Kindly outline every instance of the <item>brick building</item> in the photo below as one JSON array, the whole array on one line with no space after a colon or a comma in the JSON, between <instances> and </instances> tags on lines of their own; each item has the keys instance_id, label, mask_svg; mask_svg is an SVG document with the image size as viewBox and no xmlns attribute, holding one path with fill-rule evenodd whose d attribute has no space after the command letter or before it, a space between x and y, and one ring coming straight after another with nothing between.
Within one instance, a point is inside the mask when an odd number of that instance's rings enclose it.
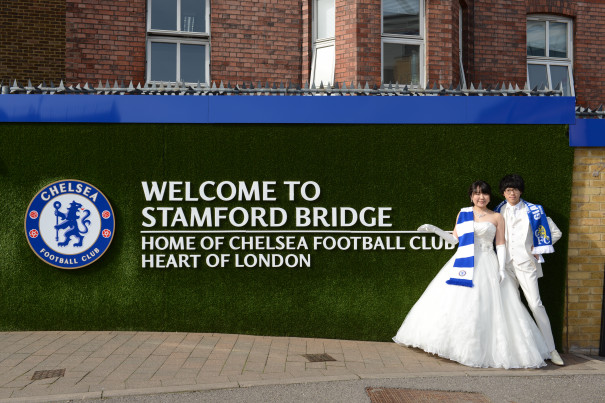
<instances>
[{"instance_id":1,"label":"brick building","mask_svg":"<svg viewBox=\"0 0 605 403\"><path fill-rule=\"evenodd\" d=\"M295 84L337 82L373 85L388 82L424 86L428 82L448 86L460 83L509 84L555 87L561 82L566 95L575 96L579 105L605 104L605 43L605 3L597 0L497 0L258 0L248 1L226 0L35 0L28 2L5 0L0 4L0 79L38 82L63 80L69 84L119 80L138 82L154 81L213 82L291 82ZM605 216L600 211L605 201L605 182L601 179L605 151L600 149L576 149L569 259L567 326L565 336L567 349L594 352L599 340L605 248Z\"/></svg>"},{"instance_id":2,"label":"brick building","mask_svg":"<svg viewBox=\"0 0 605 403\"><path fill-rule=\"evenodd\" d=\"M447 86L461 82L490 84L505 83L555 86L561 81L567 94L575 95L580 105L595 105L605 102L604 74L600 68L605 62L601 38L605 32L605 4L599 1L557 1L533 0L520 1L444 0L286 0L282 1L188 0L85 1L81 0L23 2L7 0L1 6L0 77L4 80L57 81L63 79L68 83L95 82L99 80L213 82L271 82L288 81L298 84L308 82L350 82L374 85L383 82L423 85L428 82Z\"/></svg>"}]
</instances>

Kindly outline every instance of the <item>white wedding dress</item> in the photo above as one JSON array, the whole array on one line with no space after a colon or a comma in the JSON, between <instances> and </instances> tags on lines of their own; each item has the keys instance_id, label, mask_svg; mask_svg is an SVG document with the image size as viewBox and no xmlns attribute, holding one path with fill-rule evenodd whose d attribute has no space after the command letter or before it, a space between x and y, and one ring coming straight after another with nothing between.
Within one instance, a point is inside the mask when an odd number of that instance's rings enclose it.
<instances>
[{"instance_id":1,"label":"white wedding dress","mask_svg":"<svg viewBox=\"0 0 605 403\"><path fill-rule=\"evenodd\" d=\"M475 263L473 287L468 287L446 284L450 274L448 270L453 264L453 258L442 268L410 311L393 340L402 345L421 348L426 351L468 366L479 367L512 368L537 368L547 365L543 360L549 358L549 352L542 335L520 299L517 287L509 276L500 285L498 271L498 262L493 247L496 228L491 222L475 222Z\"/></svg>"}]
</instances>

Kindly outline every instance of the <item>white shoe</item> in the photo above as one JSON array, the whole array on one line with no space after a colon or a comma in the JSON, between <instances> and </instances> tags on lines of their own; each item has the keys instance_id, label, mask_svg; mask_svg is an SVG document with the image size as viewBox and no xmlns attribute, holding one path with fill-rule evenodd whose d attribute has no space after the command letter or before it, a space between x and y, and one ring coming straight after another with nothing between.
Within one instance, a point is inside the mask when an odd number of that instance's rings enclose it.
<instances>
[{"instance_id":1,"label":"white shoe","mask_svg":"<svg viewBox=\"0 0 605 403\"><path fill-rule=\"evenodd\" d=\"M550 359L552 363L556 365L563 366L564 364L564 363L558 352L555 350L553 350L550 354Z\"/></svg>"}]
</instances>

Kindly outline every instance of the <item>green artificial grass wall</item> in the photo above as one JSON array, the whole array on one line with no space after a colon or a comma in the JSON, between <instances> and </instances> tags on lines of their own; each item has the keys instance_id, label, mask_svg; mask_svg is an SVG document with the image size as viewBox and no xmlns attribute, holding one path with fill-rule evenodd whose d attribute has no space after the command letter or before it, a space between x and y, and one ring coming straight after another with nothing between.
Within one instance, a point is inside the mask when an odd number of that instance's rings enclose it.
<instances>
[{"instance_id":1,"label":"green artificial grass wall","mask_svg":"<svg viewBox=\"0 0 605 403\"><path fill-rule=\"evenodd\" d=\"M147 206L177 206L192 207L192 203L146 202L140 181L189 181L196 187L204 181L316 181L322 188L319 200L288 202L283 187L276 190L277 202L212 202L207 206L280 206L291 211L294 207L391 207L392 230L409 231L426 222L451 230L460 207L469 206L468 185L477 178L489 181L495 192L491 207L503 199L497 193L498 180L507 173L520 173L526 180L525 199L542 205L565 234L545 263L541 289L558 345L561 341L573 154L565 126L353 125L197 125L3 124L0 129L0 330L140 330L239 333L388 341L395 334L405 316L438 270L452 256L454 250L338 251L294 251L312 255L311 268L207 268L141 268L142 209ZM108 197L116 215L116 232L111 246L98 262L78 270L61 270L43 263L30 249L24 233L24 215L31 200L41 188L60 179L78 179L93 184ZM413 235L401 235L405 243Z\"/></svg>"}]
</instances>

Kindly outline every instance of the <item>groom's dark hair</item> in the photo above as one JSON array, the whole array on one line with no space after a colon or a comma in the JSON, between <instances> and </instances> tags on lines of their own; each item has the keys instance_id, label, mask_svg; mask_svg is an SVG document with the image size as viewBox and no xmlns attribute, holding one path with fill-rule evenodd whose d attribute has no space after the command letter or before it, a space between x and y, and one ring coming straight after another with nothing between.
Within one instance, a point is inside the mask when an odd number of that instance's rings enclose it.
<instances>
[{"instance_id":1,"label":"groom's dark hair","mask_svg":"<svg viewBox=\"0 0 605 403\"><path fill-rule=\"evenodd\" d=\"M522 194L524 191L524 180L520 175L516 174L508 174L502 178L499 184L499 189L501 194L504 194L504 191L508 188L518 189Z\"/></svg>"}]
</instances>

